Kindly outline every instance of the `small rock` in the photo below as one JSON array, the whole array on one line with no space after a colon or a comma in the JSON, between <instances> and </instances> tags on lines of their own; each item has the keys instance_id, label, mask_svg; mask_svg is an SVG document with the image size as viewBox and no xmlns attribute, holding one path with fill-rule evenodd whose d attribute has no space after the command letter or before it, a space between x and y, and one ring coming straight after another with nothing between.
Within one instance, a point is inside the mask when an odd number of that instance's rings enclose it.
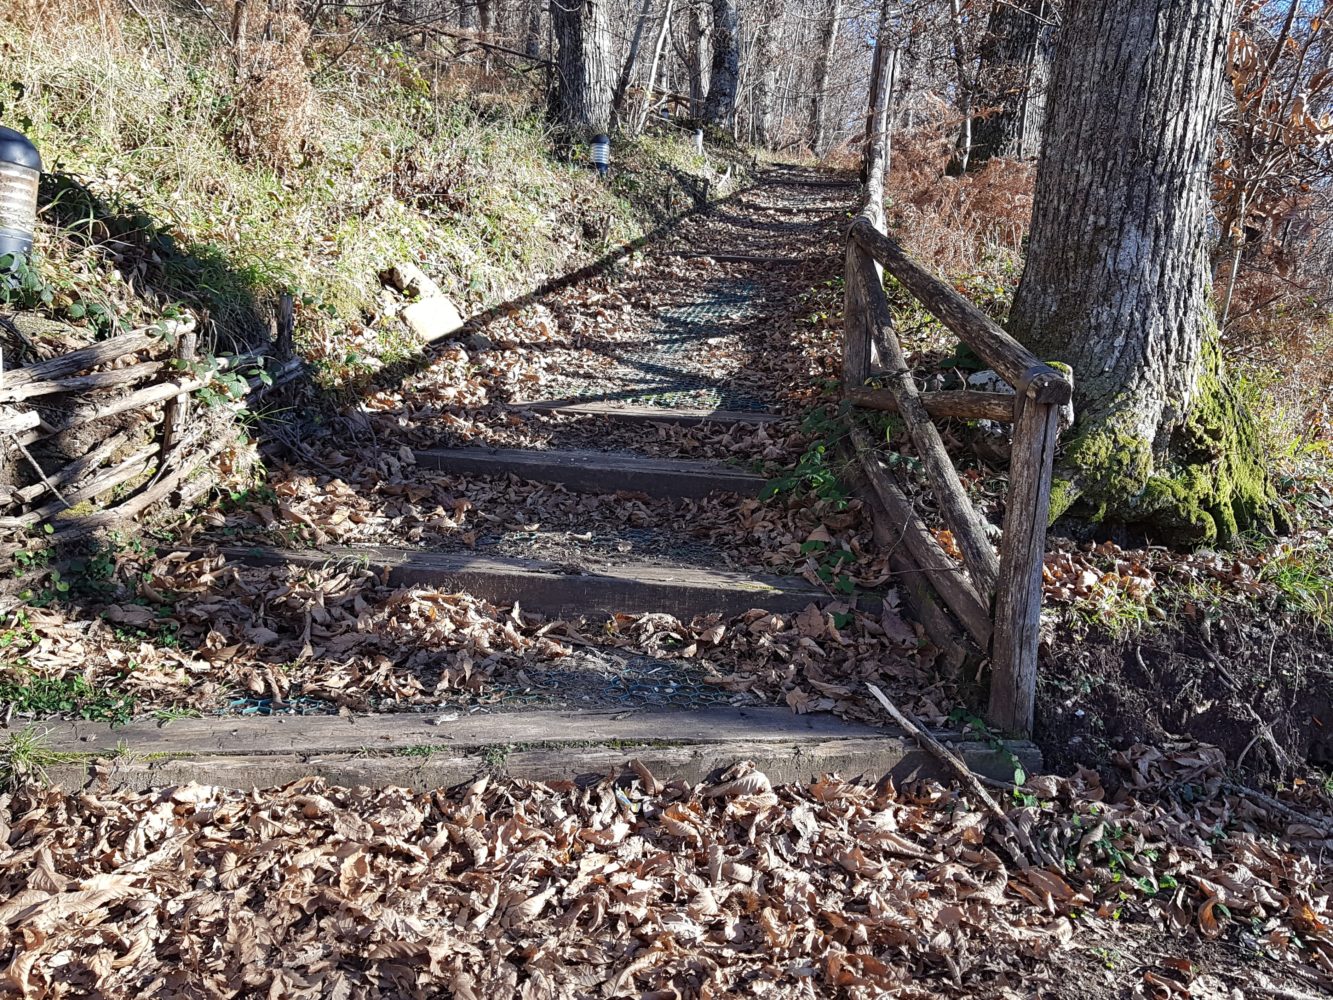
<instances>
[{"instance_id":1,"label":"small rock","mask_svg":"<svg viewBox=\"0 0 1333 1000\"><path fill-rule=\"evenodd\" d=\"M393 266L379 274L382 283L406 295L425 300L442 296L442 289L416 265L408 261Z\"/></svg>"},{"instance_id":2,"label":"small rock","mask_svg":"<svg viewBox=\"0 0 1333 1000\"><path fill-rule=\"evenodd\" d=\"M485 334L480 332L475 332L468 338L467 343L468 349L475 353L482 353L495 350L497 345Z\"/></svg>"},{"instance_id":3,"label":"small rock","mask_svg":"<svg viewBox=\"0 0 1333 1000\"><path fill-rule=\"evenodd\" d=\"M430 343L456 332L463 327L464 321L456 305L445 296L437 295L411 304L402 310L402 318L422 342Z\"/></svg>"}]
</instances>

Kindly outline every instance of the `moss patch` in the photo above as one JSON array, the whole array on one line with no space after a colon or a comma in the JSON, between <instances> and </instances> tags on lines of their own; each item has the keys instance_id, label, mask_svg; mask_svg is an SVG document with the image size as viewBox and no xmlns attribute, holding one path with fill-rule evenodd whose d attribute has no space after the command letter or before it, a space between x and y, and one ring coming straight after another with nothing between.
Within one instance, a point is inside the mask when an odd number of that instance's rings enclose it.
<instances>
[{"instance_id":1,"label":"moss patch","mask_svg":"<svg viewBox=\"0 0 1333 1000\"><path fill-rule=\"evenodd\" d=\"M1148 487L1160 510L1178 518L1184 541L1205 544L1230 541L1243 531L1256 528L1270 533L1275 529L1276 495L1268 469L1268 455L1261 426L1227 380L1216 348L1210 348L1194 405L1172 443L1173 472L1153 477Z\"/></svg>"},{"instance_id":2,"label":"moss patch","mask_svg":"<svg viewBox=\"0 0 1333 1000\"><path fill-rule=\"evenodd\" d=\"M1207 338L1202 372L1192 408L1172 435L1168 455L1155 455L1151 442L1124 429L1128 421L1112 420L1079 430L1066 447L1052 495L1051 521L1073 511L1093 523L1116 522L1140 526L1167 543L1191 546L1227 543L1250 528L1271 532L1276 528L1276 494L1269 472L1263 429L1227 378L1215 338ZM1132 413L1134 399L1126 397L1111 412Z\"/></svg>"}]
</instances>

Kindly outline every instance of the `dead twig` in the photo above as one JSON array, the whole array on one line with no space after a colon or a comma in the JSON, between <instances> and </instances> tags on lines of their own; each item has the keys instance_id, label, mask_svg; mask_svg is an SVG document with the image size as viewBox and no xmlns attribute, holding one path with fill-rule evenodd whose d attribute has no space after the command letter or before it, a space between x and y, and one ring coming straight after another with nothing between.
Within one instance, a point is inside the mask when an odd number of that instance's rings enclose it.
<instances>
[{"instance_id":1,"label":"dead twig","mask_svg":"<svg viewBox=\"0 0 1333 1000\"><path fill-rule=\"evenodd\" d=\"M875 684L867 682L867 688L894 720L928 752L955 774L967 789L993 817L1002 823L1012 838L1022 849L1009 844L1005 845L1013 860L1022 867L1032 867L1024 852L1030 852L1042 865L1051 863L1026 834L1017 827L994 798L983 786L977 775L955 754L932 736L915 720L900 710Z\"/></svg>"},{"instance_id":2,"label":"dead twig","mask_svg":"<svg viewBox=\"0 0 1333 1000\"><path fill-rule=\"evenodd\" d=\"M48 477L40 465L15 433L11 432L7 435L11 441L33 468L45 487L50 490L66 509L70 508L71 504L65 496Z\"/></svg>"},{"instance_id":3,"label":"dead twig","mask_svg":"<svg viewBox=\"0 0 1333 1000\"><path fill-rule=\"evenodd\" d=\"M1225 791L1248 799L1281 816L1291 823L1309 826L1326 838L1333 839L1333 820L1326 819L1308 814L1294 808L1274 797L1235 782L1223 782L1220 787Z\"/></svg>"}]
</instances>

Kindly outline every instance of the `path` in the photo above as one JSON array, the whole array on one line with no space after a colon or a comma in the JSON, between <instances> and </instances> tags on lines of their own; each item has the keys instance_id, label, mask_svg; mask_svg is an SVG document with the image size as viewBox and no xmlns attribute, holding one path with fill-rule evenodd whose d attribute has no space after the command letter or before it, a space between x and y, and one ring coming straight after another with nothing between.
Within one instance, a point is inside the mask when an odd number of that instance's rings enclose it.
<instances>
[{"instance_id":1,"label":"path","mask_svg":"<svg viewBox=\"0 0 1333 1000\"><path fill-rule=\"evenodd\" d=\"M399 727L431 757L435 780L475 767L478 749L496 743L543 746L538 770L577 773L594 759L570 739L626 742L621 720L629 717L634 746L690 744L655 757L670 773L701 774L740 755L803 759L813 774L819 746L840 745L839 769L911 772L931 763L897 733L829 721L813 727L790 709L847 708L871 679L914 700L933 683L916 658L914 633L884 601L884 576L868 556L855 597L836 594L812 569L808 539L843 531L856 551L873 546L856 516L755 501L768 471L790 464L811 372L798 346L801 294L838 273L840 240L854 188L807 174L781 170L585 282L498 311L397 387L378 393L331 434L312 442L300 464L273 474L274 499L241 503L195 538L226 558L198 564L209 578L226 570L249 615L234 631L249 640L261 632L270 665L250 670L252 695L231 704L239 729L220 743L213 719L173 723L167 743L192 756L171 773L255 783L307 767L344 782L360 766L371 783L422 773L401 739L382 744L373 712L436 712L439 728ZM294 745L244 754L268 740L273 724L313 749L283 766ZM129 785L162 780L164 764L156 757L119 768ZM340 748L330 745L318 714L355 709ZM981 767L1005 775L1011 759L970 743L959 747ZM86 749L100 740L86 725L58 731L58 745ZM318 599L284 629L282 606L313 587ZM689 735L702 719L726 726L725 739ZM350 604L358 610L348 632L326 609ZM452 723L479 711L492 722L466 729ZM517 726L498 713L539 713ZM390 763L359 764L368 749Z\"/></svg>"}]
</instances>

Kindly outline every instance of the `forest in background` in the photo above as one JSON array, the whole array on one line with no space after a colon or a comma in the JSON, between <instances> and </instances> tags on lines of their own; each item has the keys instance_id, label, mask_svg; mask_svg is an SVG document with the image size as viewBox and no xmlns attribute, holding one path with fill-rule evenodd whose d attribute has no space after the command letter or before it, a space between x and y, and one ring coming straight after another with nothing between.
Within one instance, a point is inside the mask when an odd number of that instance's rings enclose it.
<instances>
[{"instance_id":1,"label":"forest in background","mask_svg":"<svg viewBox=\"0 0 1333 1000\"><path fill-rule=\"evenodd\" d=\"M57 178L44 213L48 282L64 317L104 325L128 306L80 281L106 240L90 201L118 201L130 243L172 239L167 227L194 246L207 278L167 274L148 282L161 308L185 305L206 286L210 319L225 339L248 308L247 291L293 290L302 306L299 327L328 354L335 325L363 348L394 333L377 333L372 274L399 257L418 258L449 293L476 302L495 297L513 274L555 275L567 246L630 237L643 220L671 214L671 183L635 169L650 160L689 171L694 126L771 155L814 157L850 165L859 154L873 46L882 12L897 49L890 115L893 147L890 214L912 253L978 293L1003 320L1022 266L1060 7L1054 0L894 4L642 1L587 5L586 46L558 45L562 19L581 17L580 6L519 2L256 3L64 4L10 0L5 17L8 83L0 113L56 155ZM1316 6L1268 1L1239 4L1213 175L1212 274L1224 345L1288 440L1306 441L1327 429L1329 274L1329 28ZM582 142L599 129L614 129L618 170L610 188L568 185L585 174ZM598 94L589 107L571 113L559 96L582 87Z\"/></svg>"}]
</instances>

